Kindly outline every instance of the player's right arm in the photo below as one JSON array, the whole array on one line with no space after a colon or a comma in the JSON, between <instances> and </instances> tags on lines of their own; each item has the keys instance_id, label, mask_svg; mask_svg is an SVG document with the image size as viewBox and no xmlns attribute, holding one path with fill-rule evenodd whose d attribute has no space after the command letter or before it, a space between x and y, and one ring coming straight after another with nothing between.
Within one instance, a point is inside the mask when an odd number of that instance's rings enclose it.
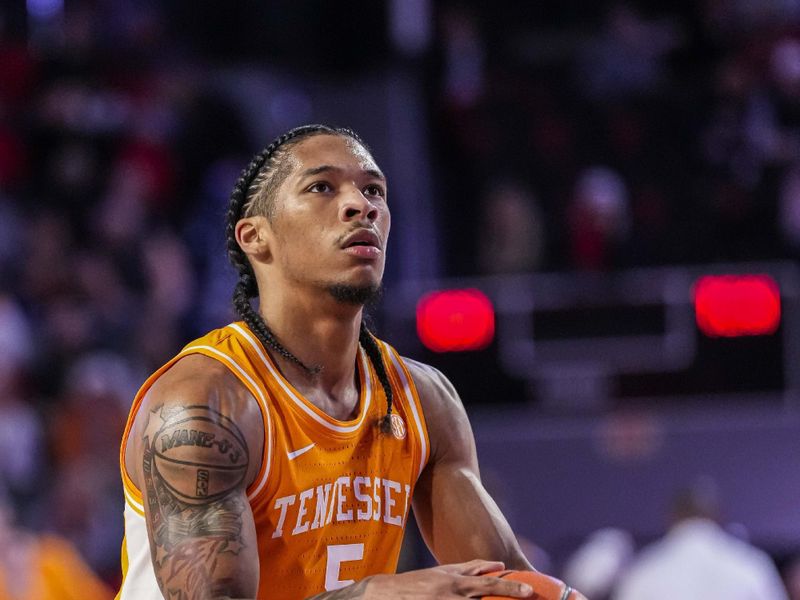
<instances>
[{"instance_id":1,"label":"player's right arm","mask_svg":"<svg viewBox=\"0 0 800 600\"><path fill-rule=\"evenodd\" d=\"M264 441L263 422L257 403L250 393L221 363L200 355L192 355L182 359L156 381L145 396L137 413L126 447L126 468L144 497L145 516L155 574L163 596L169 600L206 600L226 598L255 598L258 587L259 566L253 517L245 491L259 471ZM177 446L181 447L179 454L172 453Z\"/></svg>"}]
</instances>

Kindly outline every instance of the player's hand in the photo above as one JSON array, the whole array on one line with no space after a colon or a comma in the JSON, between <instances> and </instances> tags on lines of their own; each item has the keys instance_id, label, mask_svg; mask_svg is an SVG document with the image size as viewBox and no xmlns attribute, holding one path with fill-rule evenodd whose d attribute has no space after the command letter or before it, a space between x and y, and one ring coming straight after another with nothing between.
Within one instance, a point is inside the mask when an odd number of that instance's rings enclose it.
<instances>
[{"instance_id":1,"label":"player's hand","mask_svg":"<svg viewBox=\"0 0 800 600\"><path fill-rule=\"evenodd\" d=\"M495 577L483 576L483 574L504 569L503 563L479 560L464 563L452 564L395 575L377 575L370 577L364 593L364 600L370 600L400 598L404 600L453 600L463 598L478 598L487 595L507 596L513 598L526 598L532 595L533 591L528 585Z\"/></svg>"}]
</instances>

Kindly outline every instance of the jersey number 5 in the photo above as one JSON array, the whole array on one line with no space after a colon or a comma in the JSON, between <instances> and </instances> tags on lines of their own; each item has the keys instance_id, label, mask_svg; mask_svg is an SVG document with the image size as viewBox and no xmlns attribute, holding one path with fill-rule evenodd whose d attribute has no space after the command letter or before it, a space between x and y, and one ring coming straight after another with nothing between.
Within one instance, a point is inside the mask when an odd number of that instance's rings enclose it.
<instances>
[{"instance_id":1,"label":"jersey number 5","mask_svg":"<svg viewBox=\"0 0 800 600\"><path fill-rule=\"evenodd\" d=\"M341 562L355 561L363 559L364 551L364 543L357 544L333 545L327 546L327 557L325 581L325 590L330 591L342 588L354 583L354 579L342 580L340 578Z\"/></svg>"}]
</instances>

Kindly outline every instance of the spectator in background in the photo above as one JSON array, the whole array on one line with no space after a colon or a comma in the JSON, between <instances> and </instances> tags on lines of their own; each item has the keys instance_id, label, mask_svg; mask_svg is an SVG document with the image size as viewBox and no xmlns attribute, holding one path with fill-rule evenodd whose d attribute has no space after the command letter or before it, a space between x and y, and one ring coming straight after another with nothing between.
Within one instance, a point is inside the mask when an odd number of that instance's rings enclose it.
<instances>
[{"instance_id":1,"label":"spectator in background","mask_svg":"<svg viewBox=\"0 0 800 600\"><path fill-rule=\"evenodd\" d=\"M587 96L599 100L612 100L631 95L658 93L664 78L666 55L680 44L681 38L674 24L668 21L652 22L644 20L630 4L620 3L611 7L601 31L588 42L581 53L578 66L578 81Z\"/></svg>"},{"instance_id":2,"label":"spectator in background","mask_svg":"<svg viewBox=\"0 0 800 600\"><path fill-rule=\"evenodd\" d=\"M719 511L718 492L714 483L705 479L697 482L693 487L678 494L672 507L672 527L663 539L644 549L626 574L622 578L613 596L614 600L777 600L788 600L779 574L772 560L767 554L725 531L717 522Z\"/></svg>"},{"instance_id":3,"label":"spectator in background","mask_svg":"<svg viewBox=\"0 0 800 600\"><path fill-rule=\"evenodd\" d=\"M118 489L118 438L123 431L127 410L126 403L141 376L133 372L126 358L103 350L80 356L72 364L65 377L64 394L58 400L59 409L52 415L49 425L50 443L54 456L55 473L48 502L50 510L46 517L47 525L74 544L94 570L110 582L118 572L118 541L122 531L116 500Z\"/></svg>"},{"instance_id":4,"label":"spectator in background","mask_svg":"<svg viewBox=\"0 0 800 600\"><path fill-rule=\"evenodd\" d=\"M10 506L0 499L0 600L110 600L114 594L87 566L73 547L65 540L52 535L37 535L16 526Z\"/></svg>"},{"instance_id":5,"label":"spectator in background","mask_svg":"<svg viewBox=\"0 0 800 600\"><path fill-rule=\"evenodd\" d=\"M36 487L44 457L41 450L43 435L42 423L36 411L26 398L23 383L33 357L32 332L29 322L20 308L9 296L0 293L0 495L7 495L20 506L30 499Z\"/></svg>"},{"instance_id":6,"label":"spectator in background","mask_svg":"<svg viewBox=\"0 0 800 600\"><path fill-rule=\"evenodd\" d=\"M787 37L780 40L773 46L770 58L770 69L774 114L774 130L771 140L772 144L768 148L768 157L778 162L784 163L795 160L800 152L800 40L795 37Z\"/></svg>"},{"instance_id":7,"label":"spectator in background","mask_svg":"<svg viewBox=\"0 0 800 600\"><path fill-rule=\"evenodd\" d=\"M4 197L0 191L0 285L4 282L18 276L22 253L22 243L24 227L24 222L18 207L12 199Z\"/></svg>"},{"instance_id":8,"label":"spectator in background","mask_svg":"<svg viewBox=\"0 0 800 600\"><path fill-rule=\"evenodd\" d=\"M800 257L800 160L793 167L788 170L782 183L779 195L778 214L778 228L782 235L784 242L792 255Z\"/></svg>"},{"instance_id":9,"label":"spectator in background","mask_svg":"<svg viewBox=\"0 0 800 600\"><path fill-rule=\"evenodd\" d=\"M616 583L629 565L634 553L634 542L632 536L625 530L608 527L593 532L587 539L570 557L565 565L562 575L563 580L572 586L583 591L591 600L604 600L608 598Z\"/></svg>"},{"instance_id":10,"label":"spectator in background","mask_svg":"<svg viewBox=\"0 0 800 600\"><path fill-rule=\"evenodd\" d=\"M182 332L180 325L191 307L192 297L196 287L195 274L192 268L189 250L182 239L167 229L150 233L142 243L143 269L148 291L135 340L137 354L148 369L159 364L179 346Z\"/></svg>"},{"instance_id":11,"label":"spectator in background","mask_svg":"<svg viewBox=\"0 0 800 600\"><path fill-rule=\"evenodd\" d=\"M796 108L800 99L800 42L791 38L777 40L772 48L766 48L762 51L769 54L768 60L758 60L757 51L752 48L764 43L756 39L749 45L725 57L719 64L713 80L715 100L703 137L703 152L707 165L748 191L761 185L770 167L781 167L790 163L800 151L800 111Z\"/></svg>"},{"instance_id":12,"label":"spectator in background","mask_svg":"<svg viewBox=\"0 0 800 600\"><path fill-rule=\"evenodd\" d=\"M484 42L479 29L479 22L475 15L465 7L457 4L444 7L441 15L444 52L443 95L447 103L457 110L468 110L475 107L485 93L486 81L485 67L486 55Z\"/></svg>"},{"instance_id":13,"label":"spectator in background","mask_svg":"<svg viewBox=\"0 0 800 600\"><path fill-rule=\"evenodd\" d=\"M712 79L713 83L714 104L709 113L701 139L702 150L706 165L714 171L750 189L760 181L767 151L774 136L768 99L761 93L763 84L759 72L744 55L738 53L721 60Z\"/></svg>"},{"instance_id":14,"label":"spectator in background","mask_svg":"<svg viewBox=\"0 0 800 600\"><path fill-rule=\"evenodd\" d=\"M522 183L515 181L502 181L491 186L483 200L482 217L479 242L480 246L479 263L483 273L490 274L529 272L535 270L541 265L544 248L545 229L541 212L534 196Z\"/></svg>"},{"instance_id":15,"label":"spectator in background","mask_svg":"<svg viewBox=\"0 0 800 600\"><path fill-rule=\"evenodd\" d=\"M783 572L785 585L788 591L789 597L790 600L800 600L800 557L796 556L785 567Z\"/></svg>"},{"instance_id":16,"label":"spectator in background","mask_svg":"<svg viewBox=\"0 0 800 600\"><path fill-rule=\"evenodd\" d=\"M602 270L619 265L619 258L630 236L631 220L627 186L620 175L607 167L592 167L586 169L579 175L572 201L568 209L567 222L569 250L572 266L580 269L595 270Z\"/></svg>"}]
</instances>

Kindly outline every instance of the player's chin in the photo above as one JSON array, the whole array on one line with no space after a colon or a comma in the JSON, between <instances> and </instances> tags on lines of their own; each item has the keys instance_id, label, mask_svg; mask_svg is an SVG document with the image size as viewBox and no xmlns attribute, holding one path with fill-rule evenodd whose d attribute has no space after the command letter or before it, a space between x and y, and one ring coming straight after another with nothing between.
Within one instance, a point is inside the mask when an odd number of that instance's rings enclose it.
<instances>
[{"instance_id":1,"label":"player's chin","mask_svg":"<svg viewBox=\"0 0 800 600\"><path fill-rule=\"evenodd\" d=\"M340 303L361 306L375 303L380 299L382 292L382 288L380 279L373 279L361 281L342 281L330 284L327 288L329 294Z\"/></svg>"},{"instance_id":2,"label":"player's chin","mask_svg":"<svg viewBox=\"0 0 800 600\"><path fill-rule=\"evenodd\" d=\"M384 265L383 261L364 261L359 264L351 265L341 273L341 278L342 282L350 285L365 286L381 286L384 269Z\"/></svg>"}]
</instances>

